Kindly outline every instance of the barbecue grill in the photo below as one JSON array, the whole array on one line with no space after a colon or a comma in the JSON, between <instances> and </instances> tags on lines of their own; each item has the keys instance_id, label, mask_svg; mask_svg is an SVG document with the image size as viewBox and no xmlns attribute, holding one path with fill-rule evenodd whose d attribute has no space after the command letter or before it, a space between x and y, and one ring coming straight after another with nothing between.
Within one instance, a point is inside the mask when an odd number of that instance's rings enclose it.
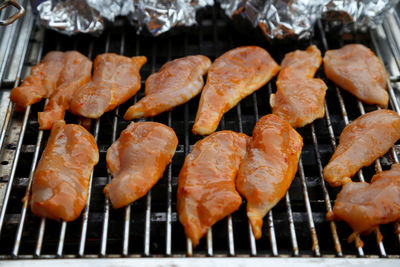
<instances>
[{"instance_id":1,"label":"barbecue grill","mask_svg":"<svg viewBox=\"0 0 400 267\"><path fill-rule=\"evenodd\" d=\"M349 34L327 33L323 22L318 21L312 41L272 44L254 34L250 35L239 29L216 7L210 7L198 13L199 26L156 37L136 35L134 29L123 20L119 20L98 38L84 35L69 37L38 27L27 0L21 4L27 8L26 16L11 25L0 29L0 200L0 263L15 264L67 264L74 263L103 265L107 264L180 265L197 264L201 265L222 264L240 265L247 264L279 264L283 266L321 264L392 264L400 258L400 229L398 223L380 226L378 231L361 239L366 243L362 249L345 241L352 231L345 222L327 222L324 215L331 210L339 189L329 187L323 180L322 170L329 160L336 146L342 129L353 119L378 107L364 104L326 79L322 70L316 74L328 84L325 106L327 112L324 118L298 130L305 141L297 174L286 196L265 216L262 239L255 240L246 216L245 205L232 215L214 225L195 249L186 238L182 227L177 219L176 206L177 178L185 157L195 142L202 138L191 133L200 97L170 111L152 118L175 129L179 142L175 156L160 180L147 195L125 208L113 210L101 190L112 179L106 170L105 157L108 148L128 124L121 116L127 108L143 96L143 91L120 107L91 122L91 132L98 142L100 159L91 176L87 205L79 219L70 223L41 219L31 214L27 201L21 201L29 193L35 168L46 143L49 131L38 131L37 112L43 109L45 101L29 107L22 113L14 112L14 106L9 101L9 93L29 72L30 67L38 63L43 55L52 50L77 50L93 59L98 53L113 52L127 56L146 55L148 59L141 72L143 85L146 78L169 60L191 54L204 54L213 60L227 50L241 45L258 45L267 49L278 63L286 53L315 43L323 52L329 49L338 48L347 43L357 42L368 46L382 59L390 75L389 81L390 107L400 114L398 84L400 80L400 19L397 10L386 17L383 25L367 33ZM276 89L274 80L244 100L223 116L218 130L227 129L250 135L258 118L271 112L268 98ZM396 144L385 156L377 160L373 166L362 169L353 180L368 181L376 171L389 169L391 164L399 161L398 148ZM79 123L79 119L68 113L65 118L67 123ZM7 12L2 12L0 18L7 17Z\"/></svg>"}]
</instances>

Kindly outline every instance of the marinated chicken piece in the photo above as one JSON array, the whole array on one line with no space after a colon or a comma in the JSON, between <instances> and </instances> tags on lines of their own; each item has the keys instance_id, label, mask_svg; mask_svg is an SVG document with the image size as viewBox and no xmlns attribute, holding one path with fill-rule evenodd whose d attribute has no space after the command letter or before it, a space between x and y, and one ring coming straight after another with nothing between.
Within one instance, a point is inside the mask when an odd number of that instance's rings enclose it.
<instances>
[{"instance_id":1,"label":"marinated chicken piece","mask_svg":"<svg viewBox=\"0 0 400 267\"><path fill-rule=\"evenodd\" d=\"M261 238L262 234L263 217L282 199L289 188L294 178L297 171L299 159L303 144L302 137L287 123L272 113L261 118L257 123L253 131L253 135L249 140L246 156L240 166L236 182L237 189L241 195L247 199L247 215L250 221L255 239Z\"/></svg>"},{"instance_id":2,"label":"marinated chicken piece","mask_svg":"<svg viewBox=\"0 0 400 267\"><path fill-rule=\"evenodd\" d=\"M185 103L200 93L204 84L203 77L207 72L212 62L207 57L200 55L195 56L189 56L173 60L163 65L159 72L151 74L146 81L145 88L145 96L127 110L124 117L125 120L131 120L137 118L155 116L172 108Z\"/></svg>"},{"instance_id":3,"label":"marinated chicken piece","mask_svg":"<svg viewBox=\"0 0 400 267\"><path fill-rule=\"evenodd\" d=\"M201 237L206 233L208 228L223 218L237 210L242 202L239 194L235 188L235 180L240 164L246 153L247 135L230 131L219 131L197 142L194 146L192 151L186 158L178 178L177 209L179 217L179 221L183 224L185 230L186 236L190 238L194 247L198 244Z\"/></svg>"},{"instance_id":4,"label":"marinated chicken piece","mask_svg":"<svg viewBox=\"0 0 400 267\"><path fill-rule=\"evenodd\" d=\"M368 234L377 228L381 224L385 224L400 220L400 164L394 164L390 170L379 173L373 176L371 183L361 182L351 182L344 185L341 191L338 195L333 209L333 213L327 215L327 220L345 220L355 232L349 238L350 242L356 234Z\"/></svg>"},{"instance_id":5,"label":"marinated chicken piece","mask_svg":"<svg viewBox=\"0 0 400 267\"><path fill-rule=\"evenodd\" d=\"M79 125L70 124L66 125L64 121L57 121L53 125L48 142L36 169L32 186L32 193L30 201L32 213L38 216L57 220L72 221L78 218L86 203L90 176L94 166L96 165L99 159L99 154L95 139L89 132Z\"/></svg>"},{"instance_id":6,"label":"marinated chicken piece","mask_svg":"<svg viewBox=\"0 0 400 267\"><path fill-rule=\"evenodd\" d=\"M393 146L396 141L400 139L400 116L393 111L389 110L378 110L364 114L346 126L340 136L340 142L328 164L324 169L324 178L332 187L340 186L351 181L351 178L360 168L371 165L377 158L382 156Z\"/></svg>"},{"instance_id":7,"label":"marinated chicken piece","mask_svg":"<svg viewBox=\"0 0 400 267\"><path fill-rule=\"evenodd\" d=\"M286 55L281 64L282 69L279 74L277 80L277 90L276 94L272 94L270 100L270 104L272 108L272 113L289 122L294 127L302 127L325 115L324 101L327 88L326 84L320 79L313 78L322 61L321 54L318 48L314 45L309 47L304 51L297 50Z\"/></svg>"},{"instance_id":8,"label":"marinated chicken piece","mask_svg":"<svg viewBox=\"0 0 400 267\"><path fill-rule=\"evenodd\" d=\"M287 53L281 63L281 68L282 70L289 67L296 72L292 74L297 78L299 77L306 78L313 78L320 66L322 61L321 53L319 49L315 45L311 45L305 50L297 50L293 52Z\"/></svg>"},{"instance_id":9,"label":"marinated chicken piece","mask_svg":"<svg viewBox=\"0 0 400 267\"><path fill-rule=\"evenodd\" d=\"M388 94L386 90L387 86L386 83L388 76L382 63L371 50L364 46L359 44L349 44L340 49L327 51L324 58L324 68L326 76L342 88L348 91L367 104L376 104L382 107L386 107L388 103Z\"/></svg>"},{"instance_id":10,"label":"marinated chicken piece","mask_svg":"<svg viewBox=\"0 0 400 267\"><path fill-rule=\"evenodd\" d=\"M87 84L75 92L70 103L69 111L75 114L88 118L97 119L106 112L112 110L117 106L125 102L137 93L141 86L140 68L148 61L145 56L134 57L130 58L112 53L106 53L97 56L94 61L94 71L92 81Z\"/></svg>"},{"instance_id":11,"label":"marinated chicken piece","mask_svg":"<svg viewBox=\"0 0 400 267\"><path fill-rule=\"evenodd\" d=\"M113 177L110 184L106 185L104 192L111 201L113 208L117 209L125 206L144 196L157 182L163 175L166 166L170 163L178 144L178 140L174 131L170 128L162 124L154 122L140 122L136 123L132 122L121 134L118 140L111 145L107 152L106 160L107 166Z\"/></svg>"},{"instance_id":12,"label":"marinated chicken piece","mask_svg":"<svg viewBox=\"0 0 400 267\"><path fill-rule=\"evenodd\" d=\"M198 110L193 128L193 134L208 135L215 131L224 113L225 113L233 107L242 99L251 94L267 83L270 79L276 75L279 70L279 66L269 54L266 50L256 46L249 46L236 48L225 53L214 61L209 69L206 84L202 92Z\"/></svg>"},{"instance_id":13,"label":"marinated chicken piece","mask_svg":"<svg viewBox=\"0 0 400 267\"><path fill-rule=\"evenodd\" d=\"M64 67L60 75L57 88L54 93L50 96L48 104L45 106L44 111L38 113L38 118L40 129L46 130L51 128L53 123L58 120L62 120L64 118L65 110L68 109L71 98L76 90L91 80L91 76L92 62L85 56L75 51L69 51L64 53L65 57L64 62Z\"/></svg>"},{"instance_id":14,"label":"marinated chicken piece","mask_svg":"<svg viewBox=\"0 0 400 267\"><path fill-rule=\"evenodd\" d=\"M38 102L43 98L48 98L56 89L60 75L64 66L64 53L62 52L53 51L48 53L41 61L38 65L32 67L29 76L25 78L21 85L11 90L10 98L16 105L16 110L22 111L28 106Z\"/></svg>"}]
</instances>

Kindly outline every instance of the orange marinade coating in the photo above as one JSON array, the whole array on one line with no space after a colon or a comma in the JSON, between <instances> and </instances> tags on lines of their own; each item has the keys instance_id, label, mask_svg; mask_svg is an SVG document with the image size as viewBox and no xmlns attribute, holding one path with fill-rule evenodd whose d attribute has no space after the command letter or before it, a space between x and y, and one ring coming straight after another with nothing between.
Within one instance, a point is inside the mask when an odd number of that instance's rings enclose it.
<instances>
[{"instance_id":1,"label":"orange marinade coating","mask_svg":"<svg viewBox=\"0 0 400 267\"><path fill-rule=\"evenodd\" d=\"M32 213L38 216L57 220L72 221L78 218L86 204L88 193L89 179L94 166L96 165L99 159L99 154L95 139L89 132L79 125L67 124L61 120L54 123L46 146L35 172L32 187L32 193L30 202Z\"/></svg>"},{"instance_id":2,"label":"orange marinade coating","mask_svg":"<svg viewBox=\"0 0 400 267\"><path fill-rule=\"evenodd\" d=\"M282 68L277 79L277 93L271 95L270 103L272 108L272 113L289 122L294 127L302 127L325 115L324 103L327 86L321 79L313 78L321 63L322 59L320 50L313 45L308 47L305 51L297 50L293 52L286 54L281 64Z\"/></svg>"},{"instance_id":3,"label":"orange marinade coating","mask_svg":"<svg viewBox=\"0 0 400 267\"><path fill-rule=\"evenodd\" d=\"M260 88L278 73L279 69L279 65L274 60L267 51L260 47L254 46L249 46L245 47L239 47L231 50L218 57L212 64L208 72L206 84L202 92L194 125L192 130L194 134L204 135L208 135L216 130L222 117L227 111L236 106L239 101Z\"/></svg>"},{"instance_id":4,"label":"orange marinade coating","mask_svg":"<svg viewBox=\"0 0 400 267\"><path fill-rule=\"evenodd\" d=\"M382 63L370 49L360 44L350 44L335 50L328 50L324 57L324 69L327 77L343 89L348 91L367 104L376 104L382 107L386 107L388 103L388 94L386 90L388 84L386 84L388 76Z\"/></svg>"},{"instance_id":5,"label":"orange marinade coating","mask_svg":"<svg viewBox=\"0 0 400 267\"><path fill-rule=\"evenodd\" d=\"M137 93L141 86L140 68L148 61L145 56L132 57L132 58L119 55L112 53L106 53L97 56L94 61L94 71L92 81L88 83L74 93L70 104L69 111L75 114L88 118L97 119L106 112L112 110L117 106L125 102Z\"/></svg>"},{"instance_id":6,"label":"orange marinade coating","mask_svg":"<svg viewBox=\"0 0 400 267\"><path fill-rule=\"evenodd\" d=\"M89 82L91 78L92 61L91 61L85 56L76 51L69 51L64 53L65 58L64 61L64 67L60 75L57 88L54 93L50 96L48 104L45 106L44 111L38 113L38 118L40 129L46 130L51 128L53 123L58 120L62 120L64 118L65 110L68 109L71 98L75 91L85 84Z\"/></svg>"},{"instance_id":7,"label":"orange marinade coating","mask_svg":"<svg viewBox=\"0 0 400 267\"><path fill-rule=\"evenodd\" d=\"M16 105L16 110L24 110L29 105L39 102L43 98L47 98L56 90L61 73L64 66L64 52L53 51L48 53L47 53L40 63L32 67L29 76L25 78L21 85L11 90L10 98Z\"/></svg>"},{"instance_id":8,"label":"orange marinade coating","mask_svg":"<svg viewBox=\"0 0 400 267\"><path fill-rule=\"evenodd\" d=\"M237 189L241 195L245 197L247 201L247 213L256 239L261 238L262 234L263 217L280 201L289 188L294 178L297 171L299 158L303 144L302 137L287 122L272 114L269 114L259 119L253 131L253 135L249 140L246 156L240 166L236 182Z\"/></svg>"},{"instance_id":9,"label":"orange marinade coating","mask_svg":"<svg viewBox=\"0 0 400 267\"><path fill-rule=\"evenodd\" d=\"M185 103L200 93L204 84L203 77L207 72L211 64L210 58L200 55L190 56L181 58L168 62L162 66L159 72L151 74L146 80L145 89L145 96L127 110L124 117L125 120L131 120L137 118L155 116L163 112L170 110L174 107Z\"/></svg>"},{"instance_id":10,"label":"orange marinade coating","mask_svg":"<svg viewBox=\"0 0 400 267\"><path fill-rule=\"evenodd\" d=\"M333 214L328 215L328 219L343 220L347 222L356 234L363 233L368 234L374 230L381 224L385 224L400 220L400 164L393 164L391 170L381 172L373 176L371 183L361 182L351 182L344 185L341 191L337 196L333 210Z\"/></svg>"},{"instance_id":11,"label":"orange marinade coating","mask_svg":"<svg viewBox=\"0 0 400 267\"><path fill-rule=\"evenodd\" d=\"M107 152L106 160L107 166L113 177L110 184L106 185L104 192L111 201L113 208L117 209L125 206L144 196L157 182L163 175L165 168L171 161L176 149L178 142L175 132L171 128L156 122L132 122L121 134L117 141L113 143Z\"/></svg>"},{"instance_id":12,"label":"orange marinade coating","mask_svg":"<svg viewBox=\"0 0 400 267\"><path fill-rule=\"evenodd\" d=\"M207 229L220 220L238 209L242 201L240 196L235 187L235 180L240 164L246 153L247 135L230 131L219 131L197 142L194 146L192 151L187 156L178 178L177 209L179 217L179 221L183 224L185 230L186 236L190 238L194 246L198 244L200 239L207 231Z\"/></svg>"},{"instance_id":13,"label":"orange marinade coating","mask_svg":"<svg viewBox=\"0 0 400 267\"><path fill-rule=\"evenodd\" d=\"M370 112L363 115L358 118L345 127L340 136L339 144L329 162L323 171L325 180L332 186L340 186L351 181L351 177L355 175L358 170L363 167L368 166L373 163L375 159L382 156L393 146L396 141L400 139L400 116L393 111L383 109Z\"/></svg>"}]
</instances>

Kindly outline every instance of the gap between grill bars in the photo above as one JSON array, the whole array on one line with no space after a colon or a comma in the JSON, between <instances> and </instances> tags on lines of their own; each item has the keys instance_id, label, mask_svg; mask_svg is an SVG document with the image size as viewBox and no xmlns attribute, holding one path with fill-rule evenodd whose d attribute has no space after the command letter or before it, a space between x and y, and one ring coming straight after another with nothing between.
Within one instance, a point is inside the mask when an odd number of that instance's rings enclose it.
<instances>
[{"instance_id":1,"label":"gap between grill bars","mask_svg":"<svg viewBox=\"0 0 400 267\"><path fill-rule=\"evenodd\" d=\"M22 114L14 112L12 103L8 102L8 90L20 83L20 77L26 77L29 67L37 63L45 53L51 50L78 50L92 59L100 53L113 52L129 56L146 55L149 61L142 69L142 87L149 74L156 71L167 61L190 54L204 54L213 60L224 52L240 45L259 45L266 48L279 63L286 52L307 47L304 43L284 44L278 47L269 44L264 40L244 33L231 24L218 8L212 7L199 14L199 26L190 31L157 37L139 36L134 35L131 27L121 22L97 39L89 36L67 37L35 27L34 18L29 14L9 27L0 30L0 53L0 68L1 104L6 103L6 108L0 106L1 130L0 143L2 151L0 170L0 195L4 195L0 218L0 259L50 258L137 257L170 256L174 257L249 256L268 257L272 256L331 257L400 257L400 236L393 231L399 228L398 224L380 227L384 237L383 241L377 243L378 232L364 239L366 246L358 249L345 241L350 231L346 223L326 222L325 213L331 211L337 191L324 183L322 170L336 146L338 136L345 125L360 115L377 108L363 104L327 81L322 72L317 73L329 86L325 107L326 113L325 117L299 130L305 143L295 180L283 200L265 216L262 239L255 240L246 216L245 204L236 212L214 225L195 249L186 237L176 215L176 197L177 177L185 157L200 137L191 134L199 97L173 110L155 117L154 120L172 127L177 133L179 144L172 162L165 170L164 176L145 197L121 210L113 210L101 191L111 178L106 169L105 154L109 146L118 138L120 133L130 123L121 119L122 112L143 96L143 89L131 100L93 122L92 131L99 145L100 159L91 176L88 201L80 219L70 223L41 220L30 213L27 200L21 203L21 198L29 193L34 171L48 137L48 133L37 130L36 112L43 108L43 102L30 107ZM362 42L371 47L386 64L391 77L389 81L390 107L400 114L397 89L399 78L400 48L396 45L400 31L398 15L394 14L386 19L384 25L359 39L357 35L352 35L350 41ZM269 97L276 89L274 80L244 100L223 117L218 130L232 130L250 135L258 118L270 113ZM315 38L311 41L323 51L343 45L347 40L332 41L323 29L323 24L318 20ZM375 163L377 170L387 169L391 162L398 162L398 156L394 147L389 154ZM371 167L360 172L358 179L372 176ZM77 123L77 118L67 113L65 120L69 123Z\"/></svg>"}]
</instances>

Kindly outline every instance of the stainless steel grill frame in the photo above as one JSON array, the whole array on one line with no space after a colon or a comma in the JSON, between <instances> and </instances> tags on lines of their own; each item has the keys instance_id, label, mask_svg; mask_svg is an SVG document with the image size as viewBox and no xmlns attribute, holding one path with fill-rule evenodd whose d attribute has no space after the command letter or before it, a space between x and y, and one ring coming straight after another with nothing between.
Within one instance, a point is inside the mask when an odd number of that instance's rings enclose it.
<instances>
[{"instance_id":1,"label":"stainless steel grill frame","mask_svg":"<svg viewBox=\"0 0 400 267\"><path fill-rule=\"evenodd\" d=\"M246 217L244 205L235 213L213 226L195 250L185 236L175 213L177 176L185 157L199 137L190 133L197 107L198 97L184 105L153 119L174 128L180 141L172 163L167 168L163 178L146 196L124 209L113 211L102 193L102 187L112 179L105 167L105 152L128 124L119 114L143 95L143 91L117 109L92 122L92 132L99 145L100 159L91 176L88 201L80 219L70 223L49 221L37 218L30 213L26 199L21 204L21 199L29 193L34 171L49 134L38 130L36 112L42 109L45 101L27 108L24 113L15 113L9 99L9 90L20 83L20 78L26 76L31 66L37 63L43 54L51 50L78 50L92 59L99 53L113 52L129 56L146 55L149 61L142 69L142 85L149 74L171 59L191 54L204 54L213 59L233 47L253 44L265 47L279 63L286 52L305 48L309 43L301 42L271 45L255 34L250 35L237 28L215 6L199 13L200 26L158 37L136 36L133 29L122 20L98 38L87 36L66 37L37 27L26 0L27 12L24 18L7 27L0 28L0 145L1 149L0 162L0 258L9 264L27 263L35 265L37 261L16 261L12 259L54 259L40 262L52 263L56 257L59 264L68 264L70 257L77 263L90 258L108 258L116 264L124 265L135 259L114 259L119 257L140 258L141 264L209 264L200 257L217 257L210 260L216 264L264 264L268 262L278 264L358 264L393 264L392 260L375 258L389 258L395 261L400 258L400 233L398 224L381 226L383 241L379 239L380 231L363 239L366 247L357 249L353 244L347 244L346 239L352 230L344 223L327 222L323 216L331 209L338 190L325 185L322 170L336 146L339 135L344 126L360 115L377 108L362 103L327 80L321 70L317 75L325 80L329 88L325 105L326 117L298 130L305 143L296 177L285 198L265 217L262 240L255 240ZM388 82L391 109L400 114L398 84L400 80L400 19L396 11L388 16L382 26L365 34L327 34L321 21L317 23L315 35L311 41L323 51L351 42L361 42L372 48L384 63L390 75ZM250 134L258 118L270 112L269 95L275 91L275 80L245 99L223 117L219 129L229 129ZM364 169L357 174L360 181L370 178L376 170L387 169L392 162L399 162L397 144L389 153L375 162L375 166ZM68 123L80 123L76 117L69 114L65 118ZM176 258L195 256L196 260ZM218 257L236 257L219 261ZM93 260L92 264L105 264Z\"/></svg>"}]
</instances>

